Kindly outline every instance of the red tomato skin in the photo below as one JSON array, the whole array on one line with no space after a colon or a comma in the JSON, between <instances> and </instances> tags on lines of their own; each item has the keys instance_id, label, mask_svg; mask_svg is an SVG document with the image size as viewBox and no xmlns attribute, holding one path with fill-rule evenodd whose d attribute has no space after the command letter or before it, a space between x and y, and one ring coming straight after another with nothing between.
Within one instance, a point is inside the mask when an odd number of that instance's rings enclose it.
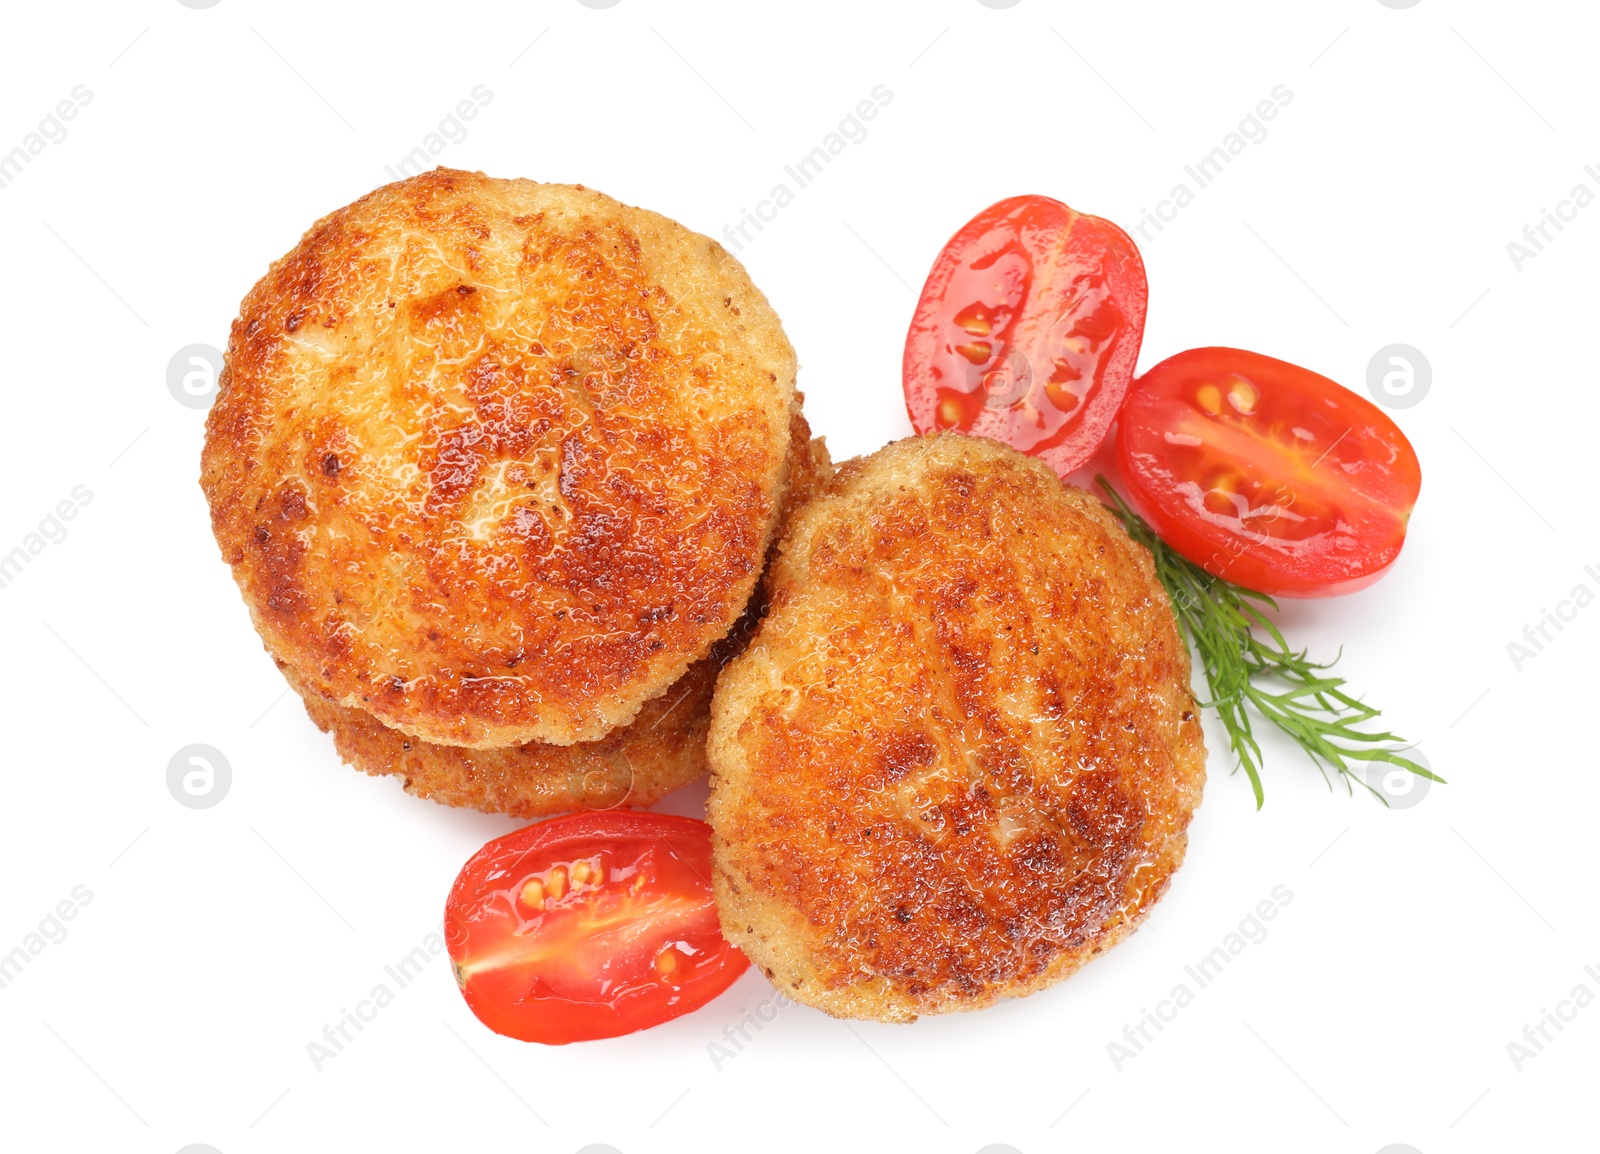
<instances>
[{"instance_id":1,"label":"red tomato skin","mask_svg":"<svg viewBox=\"0 0 1600 1154\"><path fill-rule=\"evenodd\" d=\"M1258 592L1290 598L1319 598L1346 594L1371 586L1392 568L1402 549L1408 519L1421 490L1421 468L1410 442L1383 409L1332 380L1291 363L1244 350L1214 347L1184 351L1162 362L1134 381L1119 417L1115 439L1117 471L1129 502L1178 553L1213 575ZM1197 488L1154 439L1168 436L1187 414L1177 394L1202 382L1225 385L1237 376L1260 388L1262 410L1275 403L1283 411L1298 411L1306 424L1322 421L1330 433L1321 440L1329 446L1313 465L1342 471L1344 485L1325 485L1341 512L1333 530L1292 542L1279 542L1263 534L1243 535L1197 501ZM1304 475L1281 479L1281 492L1300 489ZM1242 459L1234 464L1260 464Z\"/></svg>"},{"instance_id":2,"label":"red tomato skin","mask_svg":"<svg viewBox=\"0 0 1600 1154\"><path fill-rule=\"evenodd\" d=\"M1077 212L1053 198L1029 194L1002 200L979 213L945 244L928 275L906 339L902 369L907 413L918 433L951 428L996 439L1045 460L1062 477L1083 465L1107 437L1136 366L1148 301L1145 270L1135 243L1112 222Z\"/></svg>"},{"instance_id":3,"label":"red tomato skin","mask_svg":"<svg viewBox=\"0 0 1600 1154\"><path fill-rule=\"evenodd\" d=\"M477 1018L494 1032L525 1041L556 1045L614 1037L642 1030L696 1010L724 992L750 966L747 958L722 937L710 888L710 826L699 820L673 815L617 810L570 814L529 826L487 843L461 868L444 910L446 942L464 999ZM560 950L554 951L557 964L540 973L514 964L464 976L477 956L505 942L513 919L526 926L536 915L511 903L523 877L542 863L559 864L573 858L603 857L614 850L628 871L646 859L662 858L690 898L691 933L670 933L644 951L646 957L669 945L692 951L682 981L670 985L649 971L612 973L602 948L604 979L613 989L581 989L588 975L561 972Z\"/></svg>"}]
</instances>

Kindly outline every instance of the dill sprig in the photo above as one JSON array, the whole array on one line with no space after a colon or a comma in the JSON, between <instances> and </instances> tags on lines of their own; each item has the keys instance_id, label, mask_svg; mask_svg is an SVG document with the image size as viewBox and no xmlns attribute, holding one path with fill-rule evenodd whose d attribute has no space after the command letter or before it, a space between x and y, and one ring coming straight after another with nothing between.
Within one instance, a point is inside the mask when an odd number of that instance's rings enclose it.
<instances>
[{"instance_id":1,"label":"dill sprig","mask_svg":"<svg viewBox=\"0 0 1600 1154\"><path fill-rule=\"evenodd\" d=\"M1199 653L1212 698L1204 704L1221 718L1238 763L1248 775L1258 810L1265 800L1260 774L1262 754L1253 732L1251 709L1301 744L1332 788L1331 769L1341 776L1350 791L1357 782L1386 804L1388 799L1355 771L1351 764L1389 763L1436 782L1444 780L1404 754L1405 743L1395 734L1364 729L1381 712L1347 693L1344 679L1327 674L1334 662L1313 663L1304 650L1294 652L1265 610L1278 608L1273 598L1214 577L1169 547L1102 477L1096 478L1131 537L1149 550L1179 622Z\"/></svg>"}]
</instances>

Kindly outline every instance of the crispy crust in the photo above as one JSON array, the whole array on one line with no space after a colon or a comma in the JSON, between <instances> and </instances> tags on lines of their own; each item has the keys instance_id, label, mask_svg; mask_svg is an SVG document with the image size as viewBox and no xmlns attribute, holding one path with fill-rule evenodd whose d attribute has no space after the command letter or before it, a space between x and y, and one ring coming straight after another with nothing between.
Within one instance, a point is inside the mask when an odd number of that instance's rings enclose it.
<instances>
[{"instance_id":1,"label":"crispy crust","mask_svg":"<svg viewBox=\"0 0 1600 1154\"><path fill-rule=\"evenodd\" d=\"M332 736L337 752L346 763L372 776L398 775L408 793L440 803L529 819L580 809L647 806L701 776L706 770L705 741L711 696L722 660L716 656L698 661L666 693L646 703L632 723L616 729L599 741L560 746L538 742L488 751L430 743L385 726L369 713L330 701L280 661L278 665L319 729Z\"/></svg>"},{"instance_id":2,"label":"crispy crust","mask_svg":"<svg viewBox=\"0 0 1600 1154\"><path fill-rule=\"evenodd\" d=\"M721 246L666 219L585 189L440 169L375 191L320 221L247 295L235 324L201 462L217 540L270 651L330 698L429 741L482 748L595 740L629 722L728 632L750 598L775 519L795 376L794 354L766 300Z\"/></svg>"},{"instance_id":3,"label":"crispy crust","mask_svg":"<svg viewBox=\"0 0 1600 1154\"><path fill-rule=\"evenodd\" d=\"M372 714L331 701L280 661L277 666L300 696L312 721L332 738L342 760L371 776L398 775L408 793L440 803L531 819L579 809L647 806L706 773L705 740L715 679L723 664L745 646L760 615L755 602L731 633L663 694L647 702L631 724L616 729L599 741L560 746L536 742L503 749L477 750L427 742L382 725ZM782 508L786 518L825 487L833 471L823 440L811 439L809 427L797 408L793 418Z\"/></svg>"},{"instance_id":4,"label":"crispy crust","mask_svg":"<svg viewBox=\"0 0 1600 1154\"><path fill-rule=\"evenodd\" d=\"M797 513L803 506L823 493L831 482L835 470L824 437L812 437L811 427L801 411L804 395L797 392L791 418L788 454L785 460L783 490L778 509L777 527L772 537L763 578L770 567L783 538L793 524Z\"/></svg>"},{"instance_id":5,"label":"crispy crust","mask_svg":"<svg viewBox=\"0 0 1600 1154\"><path fill-rule=\"evenodd\" d=\"M748 650L724 669L715 691L709 745L716 892L725 932L788 996L839 1016L903 1022L922 1014L974 1008L1050 986L1126 935L1160 896L1181 860L1204 780L1204 750L1185 647L1150 558L1094 499L1062 484L1046 466L991 441L947 434L906 440L841 467L827 494L800 511L769 577L771 606Z\"/></svg>"}]
</instances>

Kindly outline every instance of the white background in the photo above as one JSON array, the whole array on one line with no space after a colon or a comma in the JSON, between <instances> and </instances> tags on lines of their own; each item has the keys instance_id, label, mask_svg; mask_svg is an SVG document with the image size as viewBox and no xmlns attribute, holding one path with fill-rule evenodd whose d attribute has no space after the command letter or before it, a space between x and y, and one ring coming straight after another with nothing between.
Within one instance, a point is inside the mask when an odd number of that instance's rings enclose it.
<instances>
[{"instance_id":1,"label":"white background","mask_svg":"<svg viewBox=\"0 0 1600 1154\"><path fill-rule=\"evenodd\" d=\"M79 884L94 896L0 996L0 1144L9 1149L244 1152L391 1149L843 1150L1290 1149L1308 1151L1590 1149L1600 1007L1586 1009L1518 1073L1506 1046L1600 964L1590 831L1600 796L1592 734L1600 608L1587 608L1518 672L1506 645L1600 566L1593 505L1595 268L1600 208L1589 208L1518 272L1505 247L1600 163L1591 6L1445 3L1016 4L757 4L326 2L126 3L6 6L0 150L9 149L79 83L94 97L0 195L0 315L6 354L0 553L10 549L79 484L94 498L0 595L8 785L0 813L0 953L18 944ZM1144 249L1152 291L1142 366L1196 344L1236 344L1303 363L1361 390L1374 351L1404 341L1432 362L1432 392L1396 416L1424 462L1425 486L1398 569L1366 593L1286 609L1290 638L1326 655L1449 780L1403 811L1328 787L1294 747L1270 742L1262 813L1212 731L1211 777L1183 870L1143 931L1063 986L1008 1006L896 1027L842 1022L791 1006L718 1069L707 1048L770 992L754 973L705 1010L635 1037L556 1050L518 1044L479 1027L439 961L318 1073L306 1046L431 930L459 864L513 822L435 807L341 766L264 656L212 539L196 478L203 417L168 393L167 362L184 345L223 345L240 297L315 218L367 191L479 83L494 97L438 161L500 175L585 183L718 236L880 83L894 94L875 122L741 254L798 347L810 418L841 460L906 433L898 362L915 292L941 243L972 213L1004 195L1038 191L1132 226L1277 84L1294 94L1275 122ZM1106 1048L1278 884L1294 899L1238 959L1119 1073ZM180 807L164 781L174 751L200 741L225 751L234 783L214 809Z\"/></svg>"}]
</instances>

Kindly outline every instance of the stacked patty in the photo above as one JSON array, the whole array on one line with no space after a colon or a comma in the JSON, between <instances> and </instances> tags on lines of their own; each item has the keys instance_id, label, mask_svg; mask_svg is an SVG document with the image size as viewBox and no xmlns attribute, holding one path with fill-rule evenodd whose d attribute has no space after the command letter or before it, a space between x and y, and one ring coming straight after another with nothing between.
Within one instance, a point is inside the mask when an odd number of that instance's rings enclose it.
<instances>
[{"instance_id":1,"label":"stacked patty","mask_svg":"<svg viewBox=\"0 0 1600 1154\"><path fill-rule=\"evenodd\" d=\"M387 727L365 710L341 706L308 685L280 660L279 669L300 695L311 720L331 737L345 762L371 775L398 775L408 793L442 803L529 818L578 809L647 806L707 773L706 741L713 690L722 666L745 647L765 604L764 586L758 586L749 608L730 633L665 692L648 701L630 724L618 727L601 740L564 746L536 742L485 750L427 742ZM810 437L806 421L795 413L779 525L825 486L833 471L823 440Z\"/></svg>"},{"instance_id":2,"label":"stacked patty","mask_svg":"<svg viewBox=\"0 0 1600 1154\"><path fill-rule=\"evenodd\" d=\"M770 305L723 248L666 218L585 189L441 170L384 187L319 221L247 295L233 329L201 463L215 535L267 648L351 761L408 773L441 799L529 814L635 798L621 767L650 783L638 796L655 795L698 772L703 701L758 581L791 474L812 462L794 387L795 356Z\"/></svg>"}]
</instances>

